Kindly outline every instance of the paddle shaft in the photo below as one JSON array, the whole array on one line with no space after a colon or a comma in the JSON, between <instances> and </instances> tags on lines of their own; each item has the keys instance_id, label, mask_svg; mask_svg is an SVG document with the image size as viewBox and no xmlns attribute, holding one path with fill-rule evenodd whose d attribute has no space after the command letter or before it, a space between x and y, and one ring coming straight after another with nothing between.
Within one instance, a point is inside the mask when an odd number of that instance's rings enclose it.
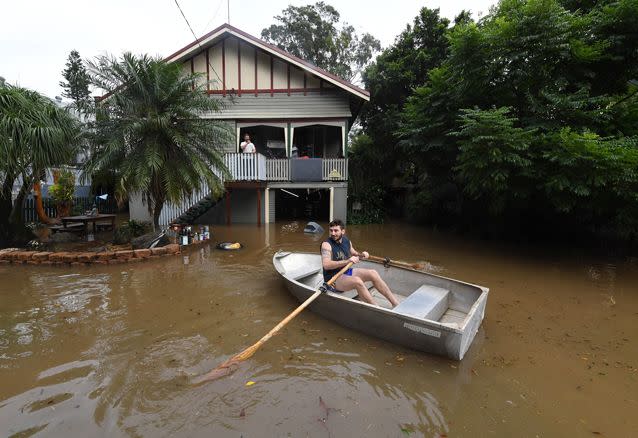
<instances>
[{"instance_id":1,"label":"paddle shaft","mask_svg":"<svg viewBox=\"0 0 638 438\"><path fill-rule=\"evenodd\" d=\"M380 262L381 263L386 264L412 269L420 269L423 267L418 264L411 264L395 261L388 258L384 258L376 256L370 255L369 255L368 259L374 261Z\"/></svg>"},{"instance_id":2,"label":"paddle shaft","mask_svg":"<svg viewBox=\"0 0 638 438\"><path fill-rule=\"evenodd\" d=\"M220 370L229 368L239 362L249 358L266 342L293 319L319 296L323 291L318 290L306 300L257 342L236 355L208 373L199 380L200 383L217 378L221 376ZM353 261L349 263L333 276L326 284L331 286L335 281L353 265Z\"/></svg>"}]
</instances>

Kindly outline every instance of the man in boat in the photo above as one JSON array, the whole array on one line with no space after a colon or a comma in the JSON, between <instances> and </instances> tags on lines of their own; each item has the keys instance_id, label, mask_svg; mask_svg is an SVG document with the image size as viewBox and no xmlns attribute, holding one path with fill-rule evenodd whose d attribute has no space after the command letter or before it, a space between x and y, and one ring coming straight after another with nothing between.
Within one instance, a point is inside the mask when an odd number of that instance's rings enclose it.
<instances>
[{"instance_id":1,"label":"man in boat","mask_svg":"<svg viewBox=\"0 0 638 438\"><path fill-rule=\"evenodd\" d=\"M345 226L342 220L336 219L329 223L329 238L321 244L321 248L324 282L328 281L340 270L350 262L355 263L370 256L366 251L360 253L356 251L349 240L345 235ZM376 270L361 268L351 268L336 280L333 289L338 292L356 289L360 300L378 306L364 282L371 281L375 287L394 307L398 305L397 300L387 285L381 278Z\"/></svg>"}]
</instances>

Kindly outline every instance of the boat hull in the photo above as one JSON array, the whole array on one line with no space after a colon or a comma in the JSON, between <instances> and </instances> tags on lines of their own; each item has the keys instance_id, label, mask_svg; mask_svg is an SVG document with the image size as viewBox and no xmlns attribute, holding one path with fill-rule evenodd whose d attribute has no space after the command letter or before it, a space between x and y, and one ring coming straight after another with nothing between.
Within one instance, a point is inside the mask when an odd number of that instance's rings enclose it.
<instances>
[{"instance_id":1,"label":"boat hull","mask_svg":"<svg viewBox=\"0 0 638 438\"><path fill-rule=\"evenodd\" d=\"M332 292L322 294L309 306L310 310L341 325L378 338L413 349L443 356L458 360L462 359L472 342L479 328L484 315L487 298L487 289L450 279L424 274L423 280L433 277L443 280L448 284L457 282L461 286L478 288L478 297L472 302L463 324L445 324L440 322L413 317L395 312L389 309L364 303ZM296 299L302 302L309 298L315 291L314 287L288 277L275 255L274 259L275 267L282 276L289 291ZM378 270L384 278L383 271L388 269L379 264L370 265L369 261L368 266ZM405 270L413 275L422 273L412 270ZM395 276L399 268L393 268Z\"/></svg>"}]
</instances>

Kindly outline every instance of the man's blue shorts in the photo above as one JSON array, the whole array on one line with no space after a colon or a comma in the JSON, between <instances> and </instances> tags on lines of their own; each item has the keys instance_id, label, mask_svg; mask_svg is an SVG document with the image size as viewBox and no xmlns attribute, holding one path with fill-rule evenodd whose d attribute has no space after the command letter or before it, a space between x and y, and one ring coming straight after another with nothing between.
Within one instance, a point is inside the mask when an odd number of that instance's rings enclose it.
<instances>
[{"instance_id":1,"label":"man's blue shorts","mask_svg":"<svg viewBox=\"0 0 638 438\"><path fill-rule=\"evenodd\" d=\"M344 291L339 290L332 286L327 284L328 283L324 283L326 289L332 292L342 293ZM352 276L353 270L353 268L349 268L343 275Z\"/></svg>"}]
</instances>

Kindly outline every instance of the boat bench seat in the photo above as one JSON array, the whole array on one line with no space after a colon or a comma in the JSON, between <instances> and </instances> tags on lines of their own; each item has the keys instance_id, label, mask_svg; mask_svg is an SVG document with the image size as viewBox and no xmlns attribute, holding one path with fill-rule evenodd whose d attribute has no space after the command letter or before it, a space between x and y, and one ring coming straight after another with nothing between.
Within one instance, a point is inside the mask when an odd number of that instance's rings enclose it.
<instances>
[{"instance_id":1,"label":"boat bench seat","mask_svg":"<svg viewBox=\"0 0 638 438\"><path fill-rule=\"evenodd\" d=\"M450 291L442 288L430 285L422 285L397 306L393 309L395 312L414 317L438 321L447 310Z\"/></svg>"},{"instance_id":2,"label":"boat bench seat","mask_svg":"<svg viewBox=\"0 0 638 438\"><path fill-rule=\"evenodd\" d=\"M321 272L322 268L320 266L319 268L311 266L302 266L295 269L285 273L286 276L291 279L297 281L307 277L315 274Z\"/></svg>"}]
</instances>

